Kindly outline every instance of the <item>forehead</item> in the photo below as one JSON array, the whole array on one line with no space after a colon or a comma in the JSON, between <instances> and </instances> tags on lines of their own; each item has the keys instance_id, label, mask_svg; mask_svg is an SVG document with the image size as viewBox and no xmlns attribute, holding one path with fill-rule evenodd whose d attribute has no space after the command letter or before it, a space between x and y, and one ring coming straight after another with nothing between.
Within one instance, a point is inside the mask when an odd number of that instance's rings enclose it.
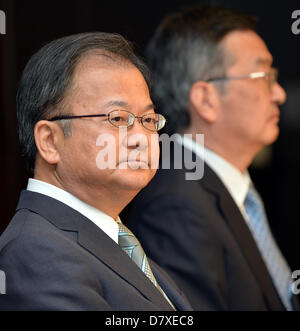
<instances>
[{"instance_id":1,"label":"forehead","mask_svg":"<svg viewBox=\"0 0 300 331\"><path fill-rule=\"evenodd\" d=\"M69 96L69 100L75 105L84 107L87 110L95 106L98 110L104 105L108 104L112 100L118 100L134 106L140 105L142 103L149 102L150 96L148 87L142 74L134 65L127 61L118 59L102 53L92 53L83 57L78 63L74 71Z\"/></svg>"},{"instance_id":2,"label":"forehead","mask_svg":"<svg viewBox=\"0 0 300 331\"><path fill-rule=\"evenodd\" d=\"M73 75L73 81L77 82L79 80L83 77L89 75L91 76L93 72L98 71L98 76L102 70L103 72L114 69L115 70L122 68L134 67L130 62L117 56L118 55L111 54L107 52L100 49L98 51L97 49L88 52L83 55L78 61L75 67Z\"/></svg>"},{"instance_id":3,"label":"forehead","mask_svg":"<svg viewBox=\"0 0 300 331\"><path fill-rule=\"evenodd\" d=\"M257 35L254 31L235 31L231 32L222 40L221 44L224 48L226 53L233 59L234 66L243 66L249 68L253 68L261 66L271 66L273 59L271 54L262 38Z\"/></svg>"}]
</instances>

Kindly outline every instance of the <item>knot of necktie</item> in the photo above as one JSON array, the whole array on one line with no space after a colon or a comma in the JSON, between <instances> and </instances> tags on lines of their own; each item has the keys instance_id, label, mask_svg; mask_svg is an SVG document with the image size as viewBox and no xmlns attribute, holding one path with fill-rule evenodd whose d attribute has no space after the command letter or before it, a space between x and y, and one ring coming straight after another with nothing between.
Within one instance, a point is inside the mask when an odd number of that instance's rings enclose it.
<instances>
[{"instance_id":1,"label":"knot of necktie","mask_svg":"<svg viewBox=\"0 0 300 331\"><path fill-rule=\"evenodd\" d=\"M139 241L134 235L125 225L118 221L119 231L118 237L119 245L148 277L157 288L157 282L152 272L150 267L145 253Z\"/></svg>"}]
</instances>

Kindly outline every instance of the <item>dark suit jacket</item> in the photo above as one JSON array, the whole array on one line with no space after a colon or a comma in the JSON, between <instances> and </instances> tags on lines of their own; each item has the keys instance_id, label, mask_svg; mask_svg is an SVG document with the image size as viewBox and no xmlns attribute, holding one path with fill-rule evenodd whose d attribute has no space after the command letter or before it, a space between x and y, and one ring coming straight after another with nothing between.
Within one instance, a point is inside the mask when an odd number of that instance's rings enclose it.
<instances>
[{"instance_id":1,"label":"dark suit jacket","mask_svg":"<svg viewBox=\"0 0 300 331\"><path fill-rule=\"evenodd\" d=\"M186 170L166 170L160 169L150 183L133 201L121 215L123 220L127 225L137 236L141 242L147 254L170 274L187 296L194 309L199 310L283 310L284 308L252 236L239 210L228 191L213 171L205 164L203 179L197 181L185 180Z\"/></svg>"},{"instance_id":2,"label":"dark suit jacket","mask_svg":"<svg viewBox=\"0 0 300 331\"><path fill-rule=\"evenodd\" d=\"M17 208L17 212L0 239L0 269L6 273L6 295L0 295L0 310L171 310L170 306L151 282L122 249L91 221L73 209L58 201L44 195L27 191L23 191ZM156 264L150 261L151 268L159 284L178 310L188 310L192 308L173 282Z\"/></svg>"}]
</instances>

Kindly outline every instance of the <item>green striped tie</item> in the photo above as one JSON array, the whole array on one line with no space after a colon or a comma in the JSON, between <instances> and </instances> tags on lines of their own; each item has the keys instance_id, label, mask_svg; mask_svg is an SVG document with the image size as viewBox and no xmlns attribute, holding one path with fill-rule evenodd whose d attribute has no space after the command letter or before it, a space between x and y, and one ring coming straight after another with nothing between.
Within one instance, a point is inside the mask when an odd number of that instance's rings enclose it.
<instances>
[{"instance_id":1,"label":"green striped tie","mask_svg":"<svg viewBox=\"0 0 300 331\"><path fill-rule=\"evenodd\" d=\"M157 282L152 272L145 253L141 245L138 240L134 235L125 225L118 221L119 231L118 237L119 245L129 256L139 267L142 270L155 286L162 294L175 311L175 308L166 295Z\"/></svg>"}]
</instances>

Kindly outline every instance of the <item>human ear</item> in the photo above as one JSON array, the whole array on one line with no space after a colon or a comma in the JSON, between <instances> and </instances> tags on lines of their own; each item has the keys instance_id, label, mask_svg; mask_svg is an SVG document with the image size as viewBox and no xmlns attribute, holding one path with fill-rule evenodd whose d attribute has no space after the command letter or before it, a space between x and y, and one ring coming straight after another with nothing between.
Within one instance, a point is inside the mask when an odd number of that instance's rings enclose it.
<instances>
[{"instance_id":1,"label":"human ear","mask_svg":"<svg viewBox=\"0 0 300 331\"><path fill-rule=\"evenodd\" d=\"M217 100L216 89L210 84L204 81L196 81L192 86L190 90L189 100L192 108L201 118L203 120L209 123L215 122L217 115L217 104L218 106Z\"/></svg>"},{"instance_id":2,"label":"human ear","mask_svg":"<svg viewBox=\"0 0 300 331\"><path fill-rule=\"evenodd\" d=\"M57 123L44 120L40 120L42 121L37 122L34 129L34 135L35 141L38 151L40 155L47 163L52 164L56 164L60 161L59 147L64 138L63 132L61 128Z\"/></svg>"}]
</instances>

